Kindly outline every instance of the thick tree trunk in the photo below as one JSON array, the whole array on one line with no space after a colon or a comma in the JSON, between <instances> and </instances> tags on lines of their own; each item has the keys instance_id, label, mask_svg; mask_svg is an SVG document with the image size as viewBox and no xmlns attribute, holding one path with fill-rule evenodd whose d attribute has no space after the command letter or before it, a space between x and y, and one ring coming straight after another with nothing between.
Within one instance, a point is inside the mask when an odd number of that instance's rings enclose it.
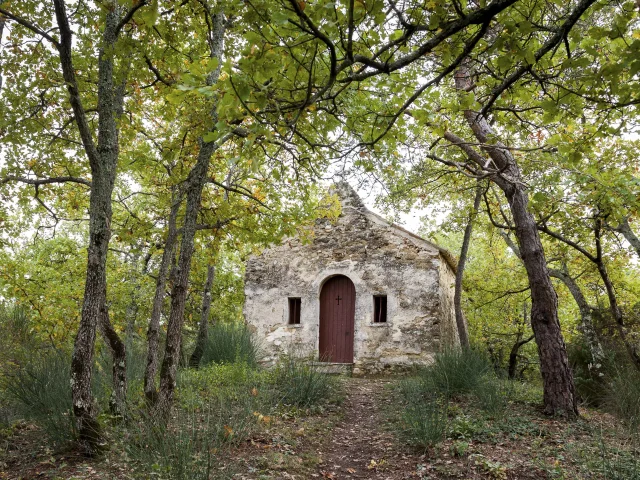
<instances>
[{"instance_id":1,"label":"thick tree trunk","mask_svg":"<svg viewBox=\"0 0 640 480\"><path fill-rule=\"evenodd\" d=\"M106 301L106 261L111 232L110 228L112 213L111 200L115 179L119 149L116 116L121 112L124 89L115 89L113 79L113 61L110 53L106 55L104 51L114 46L117 39L117 27L120 20L117 4L106 13L104 32L98 60L98 142L96 148L82 104L76 79L72 56L72 32L68 20L64 0L54 0L55 13L60 33L59 53L62 70L82 142L89 159L92 176L89 211L89 236L86 281L80 324L74 343L71 370L71 379L73 410L77 423L80 446L86 454L93 455L100 449L101 438L99 424L96 418L96 408L91 392L91 378L96 331L99 322L108 323L108 311Z\"/></svg>"},{"instance_id":2,"label":"thick tree trunk","mask_svg":"<svg viewBox=\"0 0 640 480\"><path fill-rule=\"evenodd\" d=\"M156 377L158 369L158 356L160 332L160 322L166 290L167 276L169 268L173 260L176 242L178 237L176 224L177 216L181 202L181 196L177 194L173 200L168 221L168 230L161 261L157 274L156 281L156 286L151 315L147 332L147 340L148 344L147 357L144 379L144 392L146 400L152 405L156 402L157 398Z\"/></svg>"},{"instance_id":3,"label":"thick tree trunk","mask_svg":"<svg viewBox=\"0 0 640 480\"><path fill-rule=\"evenodd\" d=\"M197 218L201 202L202 192L208 177L208 169L211 157L218 147L216 142L206 142L200 138L200 148L196 163L190 172L186 184L186 207L183 226L180 253L171 294L171 311L167 327L167 336L164 355L160 375L160 387L157 407L161 418L166 418L172 405L176 381L177 368L180 356L183 324L189 277L194 246ZM225 24L224 15L220 12L211 16L210 46L212 58L216 58L220 60L218 68L209 75L206 82L212 86L219 77L224 42ZM213 130L217 121L217 104L212 107L210 125Z\"/></svg>"},{"instance_id":4,"label":"thick tree trunk","mask_svg":"<svg viewBox=\"0 0 640 480\"><path fill-rule=\"evenodd\" d=\"M201 315L198 334L196 342L195 348L189 360L189 366L193 368L198 368L203 355L208 333L208 322L211 306L211 291L215 275L215 265L209 265L207 271L207 277L203 292Z\"/></svg>"},{"instance_id":5,"label":"thick tree trunk","mask_svg":"<svg viewBox=\"0 0 640 480\"><path fill-rule=\"evenodd\" d=\"M464 348L470 348L467 326L463 313L461 305L461 300L463 276L470 244L473 227L473 223L478 210L482 196L482 189L479 183L476 188L476 194L474 200L473 208L469 216L468 222L465 229L461 250L456 272L454 295L454 306L457 328L461 346Z\"/></svg>"},{"instance_id":6,"label":"thick tree trunk","mask_svg":"<svg viewBox=\"0 0 640 480\"><path fill-rule=\"evenodd\" d=\"M531 325L534 332L540 358L540 368L543 380L544 392L544 404L546 413L555 415L574 416L578 415L574 383L562 334L558 317L557 297L548 272L543 249L534 218L528 210L528 196L521 183L514 183L513 188L506 192L516 228L516 235L520 248L523 263L527 272L531 293L532 308L531 313Z\"/></svg>"},{"instance_id":7,"label":"thick tree trunk","mask_svg":"<svg viewBox=\"0 0 640 480\"><path fill-rule=\"evenodd\" d=\"M525 185L522 181L518 165L507 147L496 140L496 135L485 118L470 110L465 110L464 115L476 138L483 146L483 150L490 156L490 162L476 152L472 159L491 174L491 179L502 189L508 201L515 226L515 233L529 281L532 305L531 314L531 324L538 348L544 395L544 409L547 414L573 417L578 415L574 382L558 317L557 297L550 278L542 245L536 223L528 208L529 200ZM462 91L471 91L473 83L466 61L455 74L456 88ZM465 151L470 151L467 144Z\"/></svg>"}]
</instances>

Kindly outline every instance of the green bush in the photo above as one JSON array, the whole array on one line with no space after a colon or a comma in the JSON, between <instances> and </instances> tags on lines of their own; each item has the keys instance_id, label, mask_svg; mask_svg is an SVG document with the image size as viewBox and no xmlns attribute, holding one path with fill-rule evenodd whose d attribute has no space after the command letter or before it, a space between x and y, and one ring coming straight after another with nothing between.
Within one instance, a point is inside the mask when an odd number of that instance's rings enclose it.
<instances>
[{"instance_id":1,"label":"green bush","mask_svg":"<svg viewBox=\"0 0 640 480\"><path fill-rule=\"evenodd\" d=\"M600 406L606 394L607 388L607 379L610 366L616 363L614 358L615 354L613 352L609 352L611 358L606 358L603 365L595 365L587 345L579 340L577 340L567 345L567 350L569 361L573 370L576 392L580 400L585 403L592 406Z\"/></svg>"},{"instance_id":2,"label":"green bush","mask_svg":"<svg viewBox=\"0 0 640 480\"><path fill-rule=\"evenodd\" d=\"M270 414L276 405L268 373L242 363L224 365L212 364L198 370L190 369L181 370L178 377L177 402L168 425L157 425L156 420L143 413L136 415L124 431L125 449L134 466L141 476L147 476L153 471L154 478L171 479L209 479L213 473L221 450L227 445L243 442L257 430L270 422Z\"/></svg>"},{"instance_id":3,"label":"green bush","mask_svg":"<svg viewBox=\"0 0 640 480\"><path fill-rule=\"evenodd\" d=\"M499 416L504 412L508 404L508 400L511 396L512 389L512 382L506 380L498 379L495 375L487 374L483 378L474 388L473 395L480 408L486 412L494 416Z\"/></svg>"},{"instance_id":4,"label":"green bush","mask_svg":"<svg viewBox=\"0 0 640 480\"><path fill-rule=\"evenodd\" d=\"M418 379L411 378L400 383L400 390L406 403L400 419L401 429L401 435L408 444L421 447L429 447L443 440L446 434L448 398L424 391L422 382Z\"/></svg>"},{"instance_id":5,"label":"green bush","mask_svg":"<svg viewBox=\"0 0 640 480\"><path fill-rule=\"evenodd\" d=\"M419 370L418 375L425 393L443 395L449 398L472 392L482 384L486 375L493 372L489 360L478 351L470 349L448 349L436 354L432 364Z\"/></svg>"},{"instance_id":6,"label":"green bush","mask_svg":"<svg viewBox=\"0 0 640 480\"><path fill-rule=\"evenodd\" d=\"M34 354L30 362L20 367L16 366L15 372L11 375L4 378L3 387L9 399L16 409L18 414L25 418L33 421L41 427L50 438L54 444L59 445L75 438L76 434L75 423L73 418L70 381L70 359L66 356L54 352L46 355Z\"/></svg>"},{"instance_id":7,"label":"green bush","mask_svg":"<svg viewBox=\"0 0 640 480\"><path fill-rule=\"evenodd\" d=\"M256 365L259 358L259 349L246 325L241 323L217 323L209 328L208 335L200 365L204 366L211 363L215 363L219 364L240 362L252 365Z\"/></svg>"},{"instance_id":8,"label":"green bush","mask_svg":"<svg viewBox=\"0 0 640 480\"><path fill-rule=\"evenodd\" d=\"M337 396L337 382L336 378L320 371L317 366L302 358L292 355L288 355L281 360L273 372L273 380L280 403L302 407L314 406Z\"/></svg>"},{"instance_id":9,"label":"green bush","mask_svg":"<svg viewBox=\"0 0 640 480\"><path fill-rule=\"evenodd\" d=\"M611 377L606 389L603 399L603 404L606 409L621 419L627 426L633 430L640 428L640 373L632 366L622 364Z\"/></svg>"}]
</instances>

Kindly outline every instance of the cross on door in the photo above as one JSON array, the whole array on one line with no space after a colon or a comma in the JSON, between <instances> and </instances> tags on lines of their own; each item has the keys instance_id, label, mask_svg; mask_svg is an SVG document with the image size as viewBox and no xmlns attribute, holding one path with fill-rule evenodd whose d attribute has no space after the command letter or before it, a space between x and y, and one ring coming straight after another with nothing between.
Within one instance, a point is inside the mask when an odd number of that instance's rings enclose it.
<instances>
[{"instance_id":1,"label":"cross on door","mask_svg":"<svg viewBox=\"0 0 640 480\"><path fill-rule=\"evenodd\" d=\"M335 299L338 301L338 305L340 304L340 300L343 298L339 296Z\"/></svg>"}]
</instances>

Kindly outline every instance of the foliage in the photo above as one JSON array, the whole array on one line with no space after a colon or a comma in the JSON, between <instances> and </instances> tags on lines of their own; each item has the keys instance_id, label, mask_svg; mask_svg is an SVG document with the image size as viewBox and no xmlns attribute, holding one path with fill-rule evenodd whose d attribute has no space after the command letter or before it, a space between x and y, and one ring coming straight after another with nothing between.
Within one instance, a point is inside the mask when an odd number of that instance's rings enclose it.
<instances>
[{"instance_id":1,"label":"foliage","mask_svg":"<svg viewBox=\"0 0 640 480\"><path fill-rule=\"evenodd\" d=\"M410 444L423 447L429 447L443 440L445 436L448 423L447 414L448 398L425 392L419 382L408 380L402 383L401 389L405 403L401 418L401 436Z\"/></svg>"},{"instance_id":2,"label":"foliage","mask_svg":"<svg viewBox=\"0 0 640 480\"><path fill-rule=\"evenodd\" d=\"M205 344L203 356L200 363L202 365L206 365L210 363L216 363L220 364L241 362L251 365L256 365L259 359L259 348L253 335L245 323L227 323L217 322L208 329L207 340Z\"/></svg>"},{"instance_id":3,"label":"foliage","mask_svg":"<svg viewBox=\"0 0 640 480\"><path fill-rule=\"evenodd\" d=\"M603 401L604 407L620 418L631 430L638 431L640 427L640 373L632 366L621 363L616 369L608 382Z\"/></svg>"},{"instance_id":4,"label":"foliage","mask_svg":"<svg viewBox=\"0 0 640 480\"><path fill-rule=\"evenodd\" d=\"M311 407L322 403L337 396L338 392L338 383L336 378L320 371L319 367L308 359L300 358L291 354L282 358L276 366L272 378L278 400L281 404L302 407Z\"/></svg>"},{"instance_id":5,"label":"foliage","mask_svg":"<svg viewBox=\"0 0 640 480\"><path fill-rule=\"evenodd\" d=\"M70 372L70 361L68 356L53 352L46 354L40 353L32 356L29 362L16 368L12 374L5 376L1 387L21 416L34 422L40 426L50 438L53 443L59 446L75 438L76 434L75 423L71 408L71 389L69 384Z\"/></svg>"},{"instance_id":6,"label":"foliage","mask_svg":"<svg viewBox=\"0 0 640 480\"><path fill-rule=\"evenodd\" d=\"M211 364L197 370L185 369L180 372L178 388L178 402L168 425L159 425L156 419L141 411L123 431L126 452L139 473L146 475L151 472L159 478L174 479L209 479L222 451L227 445L241 443L253 433L270 422L270 412L274 409L273 397L270 392L267 372L256 370L243 362L224 365Z\"/></svg>"},{"instance_id":7,"label":"foliage","mask_svg":"<svg viewBox=\"0 0 640 480\"><path fill-rule=\"evenodd\" d=\"M449 348L435 354L433 363L421 369L418 374L422 390L425 394L429 392L449 398L476 391L491 371L491 366L485 355L478 351L471 349Z\"/></svg>"}]
</instances>

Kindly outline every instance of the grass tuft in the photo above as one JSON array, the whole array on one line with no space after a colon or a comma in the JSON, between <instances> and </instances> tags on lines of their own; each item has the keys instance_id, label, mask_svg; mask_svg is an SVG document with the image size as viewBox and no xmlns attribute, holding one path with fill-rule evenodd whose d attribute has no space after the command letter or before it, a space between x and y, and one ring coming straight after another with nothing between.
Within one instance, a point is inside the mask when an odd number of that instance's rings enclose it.
<instances>
[{"instance_id":1,"label":"grass tuft","mask_svg":"<svg viewBox=\"0 0 640 480\"><path fill-rule=\"evenodd\" d=\"M259 349L251 333L246 325L242 323L217 323L209 328L208 335L204 350L203 356L200 362L200 366L204 366L212 363L223 364L234 363L239 362L251 365L257 365L259 358Z\"/></svg>"}]
</instances>

